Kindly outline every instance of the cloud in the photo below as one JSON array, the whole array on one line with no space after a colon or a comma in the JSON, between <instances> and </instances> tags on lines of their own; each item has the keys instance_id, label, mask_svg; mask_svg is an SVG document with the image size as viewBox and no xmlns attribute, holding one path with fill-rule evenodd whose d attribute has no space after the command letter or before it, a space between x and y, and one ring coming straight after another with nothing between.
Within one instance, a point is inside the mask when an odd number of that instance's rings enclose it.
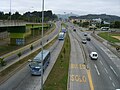
<instances>
[{"instance_id":1,"label":"cloud","mask_svg":"<svg viewBox=\"0 0 120 90\"><path fill-rule=\"evenodd\" d=\"M101 13L112 14L120 16L120 0L44 0L45 2L45 10L51 10L55 13L64 13L64 12L68 13L72 12L80 15L93 13L93 14L96 13ZM23 13L27 11L32 11L36 10L37 11L41 11L42 0L11 0L12 12L19 11L21 13ZM10 10L10 0L0 0L1 5L0 10L7 12L11 11Z\"/></svg>"}]
</instances>

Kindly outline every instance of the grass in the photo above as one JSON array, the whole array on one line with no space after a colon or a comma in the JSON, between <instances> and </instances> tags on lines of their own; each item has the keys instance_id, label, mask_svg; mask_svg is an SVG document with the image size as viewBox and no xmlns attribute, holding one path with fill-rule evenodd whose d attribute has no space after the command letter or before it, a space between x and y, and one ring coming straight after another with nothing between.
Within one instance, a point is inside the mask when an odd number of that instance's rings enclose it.
<instances>
[{"instance_id":1,"label":"grass","mask_svg":"<svg viewBox=\"0 0 120 90\"><path fill-rule=\"evenodd\" d=\"M45 82L44 87L43 85L44 90L67 90L67 86L68 74L69 63L70 57L70 48L71 48L70 44L70 40L68 35L67 33L66 38L64 44L60 53L53 67L53 68L50 73L46 81Z\"/></svg>"},{"instance_id":2,"label":"grass","mask_svg":"<svg viewBox=\"0 0 120 90\"><path fill-rule=\"evenodd\" d=\"M113 33L105 32L101 32L103 33L99 33L98 35L103 38L112 43L116 43L117 42L118 43L119 42L120 44L120 40L117 39L112 37L113 36L120 36L120 33L116 34L118 33Z\"/></svg>"},{"instance_id":3,"label":"grass","mask_svg":"<svg viewBox=\"0 0 120 90\"><path fill-rule=\"evenodd\" d=\"M0 72L0 83L3 81L6 76L10 76L9 77L13 74L10 73L15 73L17 71L21 69L22 66L23 68L23 65L27 65L26 64L30 58L31 59L32 59L42 50L40 49L35 52L24 58L10 66L4 70ZM45 46L44 45L44 49L47 49L56 41L57 37L55 39L50 42L50 43Z\"/></svg>"}]
</instances>

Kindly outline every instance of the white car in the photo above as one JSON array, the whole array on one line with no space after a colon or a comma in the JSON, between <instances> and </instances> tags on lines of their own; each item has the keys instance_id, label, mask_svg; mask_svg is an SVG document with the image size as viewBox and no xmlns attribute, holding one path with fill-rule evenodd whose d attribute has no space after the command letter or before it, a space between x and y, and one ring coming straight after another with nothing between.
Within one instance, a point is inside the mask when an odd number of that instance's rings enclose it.
<instances>
[{"instance_id":1,"label":"white car","mask_svg":"<svg viewBox=\"0 0 120 90\"><path fill-rule=\"evenodd\" d=\"M82 42L84 44L88 43L87 42L86 39L83 39Z\"/></svg>"},{"instance_id":2,"label":"white car","mask_svg":"<svg viewBox=\"0 0 120 90\"><path fill-rule=\"evenodd\" d=\"M91 52L90 54L90 58L93 60L97 60L98 59L98 55L97 52Z\"/></svg>"}]
</instances>

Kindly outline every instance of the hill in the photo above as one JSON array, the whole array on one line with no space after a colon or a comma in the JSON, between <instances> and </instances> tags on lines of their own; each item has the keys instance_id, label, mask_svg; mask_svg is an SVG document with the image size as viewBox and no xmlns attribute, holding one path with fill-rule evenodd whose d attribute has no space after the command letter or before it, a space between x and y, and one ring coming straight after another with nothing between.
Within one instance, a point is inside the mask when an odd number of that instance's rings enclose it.
<instances>
[{"instance_id":1,"label":"hill","mask_svg":"<svg viewBox=\"0 0 120 90\"><path fill-rule=\"evenodd\" d=\"M58 18L64 19L68 19L70 16L74 16L78 17L79 15L71 13L67 14L57 14Z\"/></svg>"},{"instance_id":2,"label":"hill","mask_svg":"<svg viewBox=\"0 0 120 90\"><path fill-rule=\"evenodd\" d=\"M109 22L116 21L120 21L120 17L118 16L113 15L99 14L87 14L89 15L77 16L79 17L73 16L69 17L72 18L76 19L74 18L79 19L96 19L100 18L105 21Z\"/></svg>"}]
</instances>

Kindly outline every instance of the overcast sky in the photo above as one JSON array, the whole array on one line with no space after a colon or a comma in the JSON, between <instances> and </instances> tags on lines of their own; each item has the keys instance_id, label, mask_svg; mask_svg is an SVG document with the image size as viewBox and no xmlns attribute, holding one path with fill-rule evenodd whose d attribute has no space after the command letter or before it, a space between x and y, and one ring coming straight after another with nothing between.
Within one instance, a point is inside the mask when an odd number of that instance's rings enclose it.
<instances>
[{"instance_id":1,"label":"overcast sky","mask_svg":"<svg viewBox=\"0 0 120 90\"><path fill-rule=\"evenodd\" d=\"M120 0L44 0L45 2L45 10L51 10L54 12L52 13L59 14L65 14L64 12L68 13L72 13L80 15L93 14L107 14L120 16ZM11 11L13 14L16 10L17 11L21 13L23 13L29 11L41 11L42 0L11 0ZM10 0L0 0L0 11L9 12L10 10Z\"/></svg>"}]
</instances>

